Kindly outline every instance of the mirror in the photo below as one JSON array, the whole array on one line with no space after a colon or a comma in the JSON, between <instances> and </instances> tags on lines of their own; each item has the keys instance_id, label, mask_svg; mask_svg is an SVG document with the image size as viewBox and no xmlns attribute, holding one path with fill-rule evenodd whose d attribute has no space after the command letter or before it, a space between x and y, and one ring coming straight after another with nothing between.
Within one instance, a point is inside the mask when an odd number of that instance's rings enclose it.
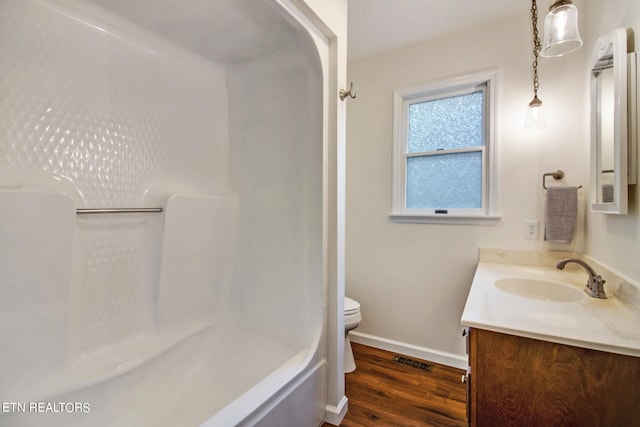
<instances>
[{"instance_id":1,"label":"mirror","mask_svg":"<svg viewBox=\"0 0 640 427\"><path fill-rule=\"evenodd\" d=\"M624 28L620 28L597 40L591 57L591 80L590 84L591 100L591 211L615 214L626 214L628 206L627 199L627 186L635 181L636 172L634 167L629 168L629 160L635 160L635 155L629 156L629 148L635 145L635 130L629 133L628 125L635 126L635 54L627 54L627 33ZM629 176L629 169L635 172Z\"/></svg>"}]
</instances>

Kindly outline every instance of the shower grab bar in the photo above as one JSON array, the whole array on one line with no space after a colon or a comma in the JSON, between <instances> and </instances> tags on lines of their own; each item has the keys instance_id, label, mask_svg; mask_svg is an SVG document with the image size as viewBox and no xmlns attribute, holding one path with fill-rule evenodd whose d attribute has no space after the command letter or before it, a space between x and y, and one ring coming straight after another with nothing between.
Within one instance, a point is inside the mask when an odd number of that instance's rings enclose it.
<instances>
[{"instance_id":1,"label":"shower grab bar","mask_svg":"<svg viewBox=\"0 0 640 427\"><path fill-rule=\"evenodd\" d=\"M163 208L94 208L88 209L82 208L84 209L77 209L76 214L110 214L133 213L156 213L163 212Z\"/></svg>"}]
</instances>

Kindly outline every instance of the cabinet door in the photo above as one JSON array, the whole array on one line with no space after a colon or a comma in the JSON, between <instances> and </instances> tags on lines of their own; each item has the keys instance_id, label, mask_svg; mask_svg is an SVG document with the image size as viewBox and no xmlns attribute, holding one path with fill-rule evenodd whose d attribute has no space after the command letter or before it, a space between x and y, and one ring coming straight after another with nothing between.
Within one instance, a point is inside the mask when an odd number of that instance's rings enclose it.
<instances>
[{"instance_id":1,"label":"cabinet door","mask_svg":"<svg viewBox=\"0 0 640 427\"><path fill-rule=\"evenodd\" d=\"M475 374L475 367L477 364L477 339L478 329L473 328L469 328L467 339L467 349L469 365L468 370L468 378L467 383L468 387L467 398L467 413L469 426L475 426L479 425L477 421L477 377Z\"/></svg>"},{"instance_id":2,"label":"cabinet door","mask_svg":"<svg viewBox=\"0 0 640 427\"><path fill-rule=\"evenodd\" d=\"M471 419L471 365L469 361L465 375L463 375L462 380L466 387L466 414L468 422L468 426L472 426ZM468 360L470 360L469 356L470 348L470 332L472 328L468 327L463 330L462 335L465 339L466 349L466 353L468 357Z\"/></svg>"},{"instance_id":3,"label":"cabinet door","mask_svg":"<svg viewBox=\"0 0 640 427\"><path fill-rule=\"evenodd\" d=\"M473 329L471 335L470 364L472 369L471 416L472 425L480 427L519 426L640 426L640 358L620 355L525 338L482 330Z\"/></svg>"}]
</instances>

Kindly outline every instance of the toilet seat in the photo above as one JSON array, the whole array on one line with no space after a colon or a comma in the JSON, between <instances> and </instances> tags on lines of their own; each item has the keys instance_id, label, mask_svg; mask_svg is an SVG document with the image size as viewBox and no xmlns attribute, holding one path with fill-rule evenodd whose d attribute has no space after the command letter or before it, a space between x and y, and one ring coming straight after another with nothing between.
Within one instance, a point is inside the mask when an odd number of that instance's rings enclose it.
<instances>
[{"instance_id":1,"label":"toilet seat","mask_svg":"<svg viewBox=\"0 0 640 427\"><path fill-rule=\"evenodd\" d=\"M344 358L344 372L347 373L354 371L356 369L355 360L353 354L349 337L349 332L357 327L360 323L362 319L360 309L360 304L356 301L345 296L344 299L344 319L345 335Z\"/></svg>"},{"instance_id":2,"label":"toilet seat","mask_svg":"<svg viewBox=\"0 0 640 427\"><path fill-rule=\"evenodd\" d=\"M356 328L362 320L360 309L360 304L356 301L345 296L344 303L344 323L346 332Z\"/></svg>"},{"instance_id":3,"label":"toilet seat","mask_svg":"<svg viewBox=\"0 0 640 427\"><path fill-rule=\"evenodd\" d=\"M345 296L344 301L344 316L356 314L360 311L360 304L356 301Z\"/></svg>"}]
</instances>

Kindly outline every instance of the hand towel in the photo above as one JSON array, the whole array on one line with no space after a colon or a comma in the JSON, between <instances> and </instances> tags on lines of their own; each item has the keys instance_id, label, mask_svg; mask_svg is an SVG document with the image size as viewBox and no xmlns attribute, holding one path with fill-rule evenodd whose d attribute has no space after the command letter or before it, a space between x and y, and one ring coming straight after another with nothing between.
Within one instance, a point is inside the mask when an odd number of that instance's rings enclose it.
<instances>
[{"instance_id":1,"label":"hand towel","mask_svg":"<svg viewBox=\"0 0 640 427\"><path fill-rule=\"evenodd\" d=\"M605 203L610 203L614 202L613 184L605 184L603 185L602 186L602 202Z\"/></svg>"},{"instance_id":2,"label":"hand towel","mask_svg":"<svg viewBox=\"0 0 640 427\"><path fill-rule=\"evenodd\" d=\"M577 221L577 193L578 187L562 186L556 186L547 188L545 210L545 227L544 240L552 242L569 243L572 241L575 232Z\"/></svg>"}]
</instances>

